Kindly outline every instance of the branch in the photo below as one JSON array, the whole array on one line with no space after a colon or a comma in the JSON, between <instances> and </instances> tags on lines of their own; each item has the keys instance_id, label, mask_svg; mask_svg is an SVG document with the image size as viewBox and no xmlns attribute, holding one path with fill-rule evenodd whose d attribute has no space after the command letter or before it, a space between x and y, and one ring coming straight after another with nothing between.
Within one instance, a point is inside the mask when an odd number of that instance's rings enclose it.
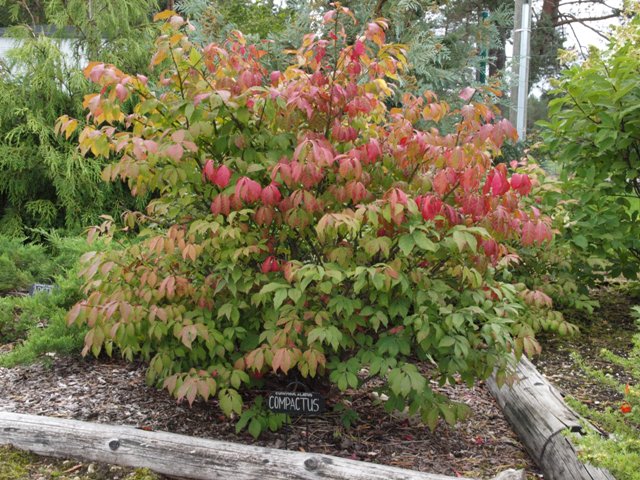
<instances>
[{"instance_id":1,"label":"branch","mask_svg":"<svg viewBox=\"0 0 640 480\"><path fill-rule=\"evenodd\" d=\"M378 0L375 8L374 11L375 18L383 16L382 15L382 9L387 0Z\"/></svg>"},{"instance_id":2,"label":"branch","mask_svg":"<svg viewBox=\"0 0 640 480\"><path fill-rule=\"evenodd\" d=\"M554 27L557 27L572 23L580 23L584 25L586 21L587 22L591 22L620 17L620 12L617 10L609 14L604 15L597 17L591 17L579 18L571 14L562 14L562 16L565 19L554 23Z\"/></svg>"}]
</instances>

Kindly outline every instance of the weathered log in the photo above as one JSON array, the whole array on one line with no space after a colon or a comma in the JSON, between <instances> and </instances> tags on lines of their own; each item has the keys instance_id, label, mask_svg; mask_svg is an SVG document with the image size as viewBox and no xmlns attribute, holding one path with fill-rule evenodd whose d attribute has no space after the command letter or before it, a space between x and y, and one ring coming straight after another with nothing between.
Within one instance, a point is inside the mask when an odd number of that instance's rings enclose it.
<instances>
[{"instance_id":1,"label":"weathered log","mask_svg":"<svg viewBox=\"0 0 640 480\"><path fill-rule=\"evenodd\" d=\"M175 477L206 480L219 479L250 480L322 479L349 480L461 480L453 477L407 470L383 465L350 460L327 455L280 450L193 437L157 431L146 431L130 427L107 425L72 420L4 412L0 412L0 445L9 444L19 449L53 457L68 457L132 467L147 467L159 473Z\"/></svg>"},{"instance_id":2,"label":"weathered log","mask_svg":"<svg viewBox=\"0 0 640 480\"><path fill-rule=\"evenodd\" d=\"M572 409L567 406L559 392L542 376L531 362L523 356L516 369L517 381L510 387L504 384L500 389L492 377L488 382L489 389L527 450L544 474L546 480L616 480L608 471L583 463L578 459L576 448L570 439L570 435L580 435L584 425L588 428L595 428Z\"/></svg>"}]
</instances>

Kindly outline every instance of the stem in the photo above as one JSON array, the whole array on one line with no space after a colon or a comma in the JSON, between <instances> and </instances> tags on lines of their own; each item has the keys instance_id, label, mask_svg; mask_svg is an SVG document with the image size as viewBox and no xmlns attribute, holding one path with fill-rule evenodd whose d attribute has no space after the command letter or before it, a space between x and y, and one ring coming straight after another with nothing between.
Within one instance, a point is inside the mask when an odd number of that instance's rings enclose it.
<instances>
[{"instance_id":1,"label":"stem","mask_svg":"<svg viewBox=\"0 0 640 480\"><path fill-rule=\"evenodd\" d=\"M331 81L329 88L329 107L327 117L327 121L324 134L325 138L329 139L329 132L331 124L332 117L333 103L333 94L332 94L336 76L338 64L338 47L337 49L338 37L337 35L338 31L338 17L339 13L336 9L336 15L334 31L334 36L336 37L334 41L334 63Z\"/></svg>"},{"instance_id":2,"label":"stem","mask_svg":"<svg viewBox=\"0 0 640 480\"><path fill-rule=\"evenodd\" d=\"M460 184L459 180L451 189L450 191L445 194L442 198L442 202L444 203L450 196L456 190Z\"/></svg>"}]
</instances>

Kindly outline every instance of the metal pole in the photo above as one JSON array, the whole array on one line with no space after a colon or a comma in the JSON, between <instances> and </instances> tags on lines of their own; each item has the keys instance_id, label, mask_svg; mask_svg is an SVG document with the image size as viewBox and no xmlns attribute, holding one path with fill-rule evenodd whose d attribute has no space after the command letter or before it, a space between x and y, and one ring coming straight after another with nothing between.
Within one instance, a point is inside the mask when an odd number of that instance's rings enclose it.
<instances>
[{"instance_id":1,"label":"metal pole","mask_svg":"<svg viewBox=\"0 0 640 480\"><path fill-rule=\"evenodd\" d=\"M511 69L511 86L510 99L509 120L513 125L517 125L517 107L518 89L519 85L518 80L518 76L520 60L519 56L521 39L522 25L522 8L523 0L515 0L514 15L513 46Z\"/></svg>"},{"instance_id":2,"label":"metal pole","mask_svg":"<svg viewBox=\"0 0 640 480\"><path fill-rule=\"evenodd\" d=\"M519 83L517 100L518 104L518 112L516 128L521 141L524 141L526 137L527 117L528 81L529 73L530 51L531 17L531 5L529 0L524 0L522 7L522 32L520 42L518 85Z\"/></svg>"},{"instance_id":3,"label":"metal pole","mask_svg":"<svg viewBox=\"0 0 640 480\"><path fill-rule=\"evenodd\" d=\"M480 63L479 82L485 85L487 78L487 63L489 43L489 38L484 38L483 34L482 41L482 48L480 54L481 59ZM481 14L482 28L484 33L489 14L487 10L483 10Z\"/></svg>"}]
</instances>

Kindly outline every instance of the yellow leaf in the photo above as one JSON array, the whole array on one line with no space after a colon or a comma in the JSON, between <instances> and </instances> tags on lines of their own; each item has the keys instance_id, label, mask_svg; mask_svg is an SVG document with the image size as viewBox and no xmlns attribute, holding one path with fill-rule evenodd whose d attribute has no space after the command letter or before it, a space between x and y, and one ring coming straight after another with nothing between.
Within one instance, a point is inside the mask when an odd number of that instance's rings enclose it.
<instances>
[{"instance_id":1,"label":"yellow leaf","mask_svg":"<svg viewBox=\"0 0 640 480\"><path fill-rule=\"evenodd\" d=\"M176 12L172 10L164 10L164 11L157 13L153 18L154 22L158 21L165 20L177 14L176 13Z\"/></svg>"},{"instance_id":2,"label":"yellow leaf","mask_svg":"<svg viewBox=\"0 0 640 480\"><path fill-rule=\"evenodd\" d=\"M65 130L65 136L67 140L76 129L78 125L78 121L76 119L72 119L66 123Z\"/></svg>"}]
</instances>

